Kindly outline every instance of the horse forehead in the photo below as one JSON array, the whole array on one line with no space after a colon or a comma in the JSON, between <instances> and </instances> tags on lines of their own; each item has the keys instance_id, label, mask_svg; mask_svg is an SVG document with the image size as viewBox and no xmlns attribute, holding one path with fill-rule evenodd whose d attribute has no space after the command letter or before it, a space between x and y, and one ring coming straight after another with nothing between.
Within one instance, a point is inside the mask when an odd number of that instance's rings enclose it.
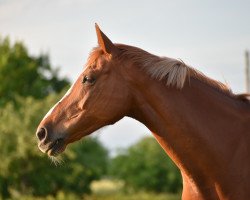
<instances>
[{"instance_id":1,"label":"horse forehead","mask_svg":"<svg viewBox=\"0 0 250 200\"><path fill-rule=\"evenodd\" d=\"M85 66L85 69L91 69L100 70L105 68L103 67L107 68L112 62L111 63L112 59L112 55L109 55L101 53L98 51L96 52L92 52L89 57Z\"/></svg>"},{"instance_id":2,"label":"horse forehead","mask_svg":"<svg viewBox=\"0 0 250 200\"><path fill-rule=\"evenodd\" d=\"M96 65L97 68L101 68L103 66L108 64L108 60L103 56L98 57L95 61Z\"/></svg>"}]
</instances>

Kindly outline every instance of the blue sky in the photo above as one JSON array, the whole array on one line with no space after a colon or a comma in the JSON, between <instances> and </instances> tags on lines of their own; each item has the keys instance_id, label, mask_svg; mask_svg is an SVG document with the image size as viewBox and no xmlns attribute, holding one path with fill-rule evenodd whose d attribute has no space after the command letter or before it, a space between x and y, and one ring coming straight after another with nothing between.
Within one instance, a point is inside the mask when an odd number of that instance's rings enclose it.
<instances>
[{"instance_id":1,"label":"blue sky","mask_svg":"<svg viewBox=\"0 0 250 200\"><path fill-rule=\"evenodd\" d=\"M208 76L226 83L237 93L244 92L244 51L250 48L250 0L230 0L177 0L173 1L165 0L152 1L142 0L128 0L124 1L112 0L102 1L98 0L0 0L0 35L5 36L9 35L12 40L22 40L27 46L31 54L35 55L44 52L49 53L53 66L60 66L62 76L67 76L73 81L82 70L89 52L97 43L94 26L95 21L110 38L113 42L129 44L140 47L154 54L182 59L186 63L201 71ZM138 122L126 118L112 127L108 127L99 131L98 136L105 145L112 150L128 146L150 132Z\"/></svg>"}]
</instances>

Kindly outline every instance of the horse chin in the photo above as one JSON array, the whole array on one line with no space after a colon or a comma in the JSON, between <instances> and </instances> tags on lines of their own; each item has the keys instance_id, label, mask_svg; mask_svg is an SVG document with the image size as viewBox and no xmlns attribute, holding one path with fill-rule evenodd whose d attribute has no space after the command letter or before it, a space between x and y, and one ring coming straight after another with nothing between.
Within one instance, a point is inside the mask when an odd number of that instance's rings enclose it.
<instances>
[{"instance_id":1,"label":"horse chin","mask_svg":"<svg viewBox=\"0 0 250 200\"><path fill-rule=\"evenodd\" d=\"M64 151L66 147L65 141L62 139L58 139L60 140L56 140L52 146L50 146L52 147L48 149L47 152L46 152L49 157L56 157Z\"/></svg>"}]
</instances>

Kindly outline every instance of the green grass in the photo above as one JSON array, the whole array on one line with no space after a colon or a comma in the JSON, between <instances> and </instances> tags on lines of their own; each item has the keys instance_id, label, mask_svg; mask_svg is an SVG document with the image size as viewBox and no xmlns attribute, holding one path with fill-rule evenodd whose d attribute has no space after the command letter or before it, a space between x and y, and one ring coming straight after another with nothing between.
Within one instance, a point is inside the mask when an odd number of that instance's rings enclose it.
<instances>
[{"instance_id":1,"label":"green grass","mask_svg":"<svg viewBox=\"0 0 250 200\"><path fill-rule=\"evenodd\" d=\"M92 182L91 187L92 193L90 196L86 196L85 195L84 200L179 200L181 199L181 195L177 194L160 194L144 192L132 193L124 193L123 190L124 183L122 181L116 180L103 179L101 180Z\"/></svg>"},{"instance_id":2,"label":"green grass","mask_svg":"<svg viewBox=\"0 0 250 200\"><path fill-rule=\"evenodd\" d=\"M128 194L121 194L123 193L111 194L95 195L87 196L83 199L85 200L180 200L181 198L181 196L180 195L172 194L155 194L151 193L141 192L142 193Z\"/></svg>"},{"instance_id":3,"label":"green grass","mask_svg":"<svg viewBox=\"0 0 250 200\"><path fill-rule=\"evenodd\" d=\"M87 195L80 197L76 195L73 193L66 193L63 191L59 191L55 196L49 195L45 197L37 197L33 196L25 195L24 196L18 193L13 193L13 194L12 198L6 200L178 200L182 199L180 194L152 193L147 192L129 193L125 193L123 189L124 185L125 184L121 181L119 180L115 180L103 179L98 181L93 181L91 185L92 194L91 195ZM1 197L0 195L0 200L4 200Z\"/></svg>"}]
</instances>

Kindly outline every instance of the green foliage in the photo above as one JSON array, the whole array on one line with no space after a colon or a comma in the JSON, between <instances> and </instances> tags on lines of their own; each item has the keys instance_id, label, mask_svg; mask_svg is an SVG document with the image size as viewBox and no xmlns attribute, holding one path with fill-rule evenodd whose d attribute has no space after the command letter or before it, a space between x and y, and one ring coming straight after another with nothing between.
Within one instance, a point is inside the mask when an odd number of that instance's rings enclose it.
<instances>
[{"instance_id":1,"label":"green foliage","mask_svg":"<svg viewBox=\"0 0 250 200\"><path fill-rule=\"evenodd\" d=\"M113 159L111 163L110 172L113 177L124 180L126 185L127 189L137 190L142 190L158 192L170 192L177 193L181 188L182 184L181 177L179 171L169 158L167 157L165 153L156 141L153 138L149 137L145 138L136 144L132 146L126 151L120 154Z\"/></svg>"},{"instance_id":2,"label":"green foliage","mask_svg":"<svg viewBox=\"0 0 250 200\"><path fill-rule=\"evenodd\" d=\"M62 96L54 94L43 100L36 100L32 98L19 98L17 101L20 106L17 111L13 103L9 103L4 107L0 108L0 157L1 161L0 166L0 197L6 197L10 196L17 199L21 198L21 195L28 195L45 196L49 194L55 196L60 191L69 192L73 191L77 196L90 191L89 186L91 181L99 178L105 171L108 157L107 152L97 139L93 138L84 139L82 143L70 145L63 157L64 162L62 165L56 166L48 159L46 155L42 154L38 149L35 136L35 130L41 118L55 102Z\"/></svg>"},{"instance_id":3,"label":"green foliage","mask_svg":"<svg viewBox=\"0 0 250 200\"><path fill-rule=\"evenodd\" d=\"M69 82L65 79L60 79L58 76L58 69L52 69L47 55L30 56L25 46L20 42L15 42L12 46L8 38L0 38L0 101L0 106L5 105L8 101L15 102L17 95L23 97L32 96L37 99L42 98L53 92L60 92Z\"/></svg>"}]
</instances>

